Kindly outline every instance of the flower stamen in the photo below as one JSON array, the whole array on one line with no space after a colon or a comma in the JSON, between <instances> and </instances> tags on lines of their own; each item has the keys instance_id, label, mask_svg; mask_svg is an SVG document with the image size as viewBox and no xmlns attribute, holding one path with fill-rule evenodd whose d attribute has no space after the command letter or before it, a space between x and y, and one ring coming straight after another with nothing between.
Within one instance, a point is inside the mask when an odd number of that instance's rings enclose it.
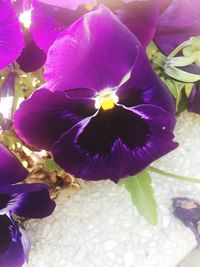
<instances>
[{"instance_id":1,"label":"flower stamen","mask_svg":"<svg viewBox=\"0 0 200 267\"><path fill-rule=\"evenodd\" d=\"M102 108L104 110L108 110L114 108L115 105L119 100L118 96L114 93L116 92L112 90L104 90L98 94L95 101L95 108L98 109Z\"/></svg>"}]
</instances>

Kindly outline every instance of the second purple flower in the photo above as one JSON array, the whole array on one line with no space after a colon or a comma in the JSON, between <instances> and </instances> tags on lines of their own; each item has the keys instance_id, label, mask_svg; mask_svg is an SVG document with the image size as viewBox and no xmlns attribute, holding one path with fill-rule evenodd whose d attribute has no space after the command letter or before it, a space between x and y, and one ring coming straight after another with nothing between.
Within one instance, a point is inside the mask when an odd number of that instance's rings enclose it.
<instances>
[{"instance_id":1,"label":"second purple flower","mask_svg":"<svg viewBox=\"0 0 200 267\"><path fill-rule=\"evenodd\" d=\"M122 178L130 175L134 175L144 169L152 162L177 147L177 144L173 142L173 136L172 132L175 122L174 114L175 110L173 98L154 72L151 67L143 47L135 37L117 18L111 11L101 4L98 9L85 15L60 35L50 49L45 67L46 87L38 90L26 101L21 105L15 116L15 128L19 136L27 143L43 149L51 150L57 163L68 172L76 176L88 180L110 179L117 182Z\"/></svg>"}]
</instances>

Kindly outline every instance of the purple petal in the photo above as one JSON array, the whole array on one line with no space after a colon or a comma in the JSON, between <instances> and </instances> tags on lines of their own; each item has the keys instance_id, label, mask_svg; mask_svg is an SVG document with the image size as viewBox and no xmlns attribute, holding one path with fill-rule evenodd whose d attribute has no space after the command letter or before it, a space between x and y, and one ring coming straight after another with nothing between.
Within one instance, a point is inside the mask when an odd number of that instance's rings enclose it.
<instances>
[{"instance_id":1,"label":"purple petal","mask_svg":"<svg viewBox=\"0 0 200 267\"><path fill-rule=\"evenodd\" d=\"M99 2L105 3L105 5L109 7L127 27L131 30L144 46L148 45L152 40L154 36L157 24L158 24L159 15L160 9L159 11L160 6L158 1L148 1L150 0L144 1L120 1L100 0Z\"/></svg>"},{"instance_id":2,"label":"purple petal","mask_svg":"<svg viewBox=\"0 0 200 267\"><path fill-rule=\"evenodd\" d=\"M79 6L80 5L84 5L90 3L88 4L96 3L96 0L66 0L68 1L64 0L39 0L40 2L50 5L59 6L57 7L67 8L72 10L76 10Z\"/></svg>"},{"instance_id":3,"label":"purple petal","mask_svg":"<svg viewBox=\"0 0 200 267\"><path fill-rule=\"evenodd\" d=\"M189 98L189 105L188 109L190 112L194 112L195 113L200 114L200 83L195 83L197 84L194 84L191 92Z\"/></svg>"},{"instance_id":4,"label":"purple petal","mask_svg":"<svg viewBox=\"0 0 200 267\"><path fill-rule=\"evenodd\" d=\"M13 219L6 215L0 215L0 229L1 233L0 252L0 261L1 267L21 267L25 261L26 257L23 247L22 242L22 236L20 232L16 222L12 220Z\"/></svg>"},{"instance_id":5,"label":"purple petal","mask_svg":"<svg viewBox=\"0 0 200 267\"><path fill-rule=\"evenodd\" d=\"M60 1L56 1L55 6L49 1L45 4L37 0L33 0L33 5L32 18L31 31L34 40L39 47L46 52L47 52L49 48L53 43L59 34L70 25L73 23L87 11L82 7L81 7L74 11L70 9L64 8L59 6ZM65 3L69 3L66 0Z\"/></svg>"},{"instance_id":6,"label":"purple petal","mask_svg":"<svg viewBox=\"0 0 200 267\"><path fill-rule=\"evenodd\" d=\"M20 216L31 218L42 218L48 216L52 213L55 208L55 202L50 199L48 188L45 184L19 184L17 185L6 186L0 188L0 202L1 208L12 213L16 214Z\"/></svg>"},{"instance_id":7,"label":"purple petal","mask_svg":"<svg viewBox=\"0 0 200 267\"><path fill-rule=\"evenodd\" d=\"M177 147L177 144L172 141L173 135L167 129L171 127L173 120L170 114L158 107L149 105L142 105L132 109L126 109L118 105L113 109L105 111L101 110L94 116L86 119L75 126L65 134L63 134L58 142L54 144L52 151L55 161L68 172L76 176L86 180L93 180L110 179L115 182L124 177L136 174L144 169L153 161Z\"/></svg>"},{"instance_id":8,"label":"purple petal","mask_svg":"<svg viewBox=\"0 0 200 267\"><path fill-rule=\"evenodd\" d=\"M14 92L14 73L10 71L4 82L1 88L0 93L0 131L2 131L6 130L12 125L13 111Z\"/></svg>"},{"instance_id":9,"label":"purple petal","mask_svg":"<svg viewBox=\"0 0 200 267\"><path fill-rule=\"evenodd\" d=\"M90 116L94 113L94 100L79 100L79 101L67 98L63 92L51 92L46 89L39 89L27 100L22 103L19 109L15 112L14 123L15 129L18 135L25 143L30 144L42 149L50 150L53 143L57 141L60 137L60 135L69 129L83 118Z\"/></svg>"},{"instance_id":10,"label":"purple petal","mask_svg":"<svg viewBox=\"0 0 200 267\"><path fill-rule=\"evenodd\" d=\"M18 160L4 145L0 144L0 186L8 185L11 184L19 182L23 180L28 176L28 172L26 170L21 164Z\"/></svg>"},{"instance_id":11,"label":"purple petal","mask_svg":"<svg viewBox=\"0 0 200 267\"><path fill-rule=\"evenodd\" d=\"M200 203L195 200L189 198L183 197L178 197L173 199L173 204L172 202L174 216L178 218L184 225L188 227L192 230L194 234L199 247L200 247L200 235L199 231L200 215Z\"/></svg>"},{"instance_id":12,"label":"purple petal","mask_svg":"<svg viewBox=\"0 0 200 267\"><path fill-rule=\"evenodd\" d=\"M45 76L47 83L47 87L54 91L63 91L67 89L78 88L91 88L98 91L110 87L112 88L118 85L134 64L140 44L126 27L105 7L102 5L96 10L88 13L75 23L68 29L61 33L50 49L48 55L45 67Z\"/></svg>"},{"instance_id":13,"label":"purple petal","mask_svg":"<svg viewBox=\"0 0 200 267\"><path fill-rule=\"evenodd\" d=\"M155 41L159 48L167 55L175 49L178 45L187 40L192 36L196 36L200 35L200 0L172 0L171 4L168 7L165 11L161 14L157 31L155 37Z\"/></svg>"},{"instance_id":14,"label":"purple petal","mask_svg":"<svg viewBox=\"0 0 200 267\"><path fill-rule=\"evenodd\" d=\"M89 3L91 5L96 3L96 1L91 1L85 0L69 2L69 1L61 2L63 1L44 1L34 0L33 3L32 22L31 29L34 39L38 46L46 52L53 43L59 34L65 29L86 13L89 11L86 8L85 4ZM137 37L144 45L147 45L152 39L154 35L158 21L159 11L159 3L156 1L130 1L127 4L126 1L116 1L101 0L100 3L105 3L118 17Z\"/></svg>"},{"instance_id":15,"label":"purple petal","mask_svg":"<svg viewBox=\"0 0 200 267\"><path fill-rule=\"evenodd\" d=\"M76 100L85 99L91 99L96 97L96 91L92 89L86 88L75 88L73 89L68 89L65 93L66 96L72 99L78 99Z\"/></svg>"},{"instance_id":16,"label":"purple petal","mask_svg":"<svg viewBox=\"0 0 200 267\"><path fill-rule=\"evenodd\" d=\"M159 78L156 74L151 65L143 48L140 48L135 64L132 70L130 79L125 83L118 89L117 94L119 98L119 103L120 103L129 107L142 104L150 104L157 105L169 112L173 115L175 115L175 103L174 99L171 94L167 88Z\"/></svg>"},{"instance_id":17,"label":"purple petal","mask_svg":"<svg viewBox=\"0 0 200 267\"><path fill-rule=\"evenodd\" d=\"M20 54L23 47L23 35L22 30L19 23L18 18L14 9L10 1L6 0L1 0L0 5L1 14L0 19L0 69L2 69L15 60Z\"/></svg>"}]
</instances>

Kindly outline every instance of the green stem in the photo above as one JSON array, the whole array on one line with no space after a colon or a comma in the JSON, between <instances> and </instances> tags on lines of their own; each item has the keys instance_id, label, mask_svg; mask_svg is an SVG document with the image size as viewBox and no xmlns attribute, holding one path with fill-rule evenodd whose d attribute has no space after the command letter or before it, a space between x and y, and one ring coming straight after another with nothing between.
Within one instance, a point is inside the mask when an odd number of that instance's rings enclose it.
<instances>
[{"instance_id":1,"label":"green stem","mask_svg":"<svg viewBox=\"0 0 200 267\"><path fill-rule=\"evenodd\" d=\"M175 179L188 182L192 183L196 183L200 184L200 178L191 178L183 176L170 173L163 170L161 170L155 167L151 166L149 168L150 172L151 171L161 175L164 176Z\"/></svg>"}]
</instances>

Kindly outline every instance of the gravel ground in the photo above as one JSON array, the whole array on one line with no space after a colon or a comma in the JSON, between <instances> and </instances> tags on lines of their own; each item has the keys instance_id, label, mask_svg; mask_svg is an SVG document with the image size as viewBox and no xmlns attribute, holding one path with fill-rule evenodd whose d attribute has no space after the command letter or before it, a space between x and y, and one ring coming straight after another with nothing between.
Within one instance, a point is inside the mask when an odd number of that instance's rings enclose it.
<instances>
[{"instance_id":1,"label":"gravel ground","mask_svg":"<svg viewBox=\"0 0 200 267\"><path fill-rule=\"evenodd\" d=\"M26 229L30 238L32 245L29 264L25 265L31 267L158 267L174 267L195 245L195 240L192 233L173 217L171 207L171 198L178 196L185 196L194 198L200 201L200 185L177 181L170 178L162 177L157 174L152 174L154 187L158 205L159 221L157 226L148 225L132 205L129 195L124 189L114 184L110 181L90 182L86 182L80 181L80 190L73 192L67 191L63 191L58 201L59 202L54 213L51 217L41 220L31 220L26 223ZM200 116L185 112L178 118L176 129L176 140L180 143L180 147L175 151L164 157L154 165L164 170L183 175L200 178ZM67 196L71 193L71 197Z\"/></svg>"}]
</instances>

